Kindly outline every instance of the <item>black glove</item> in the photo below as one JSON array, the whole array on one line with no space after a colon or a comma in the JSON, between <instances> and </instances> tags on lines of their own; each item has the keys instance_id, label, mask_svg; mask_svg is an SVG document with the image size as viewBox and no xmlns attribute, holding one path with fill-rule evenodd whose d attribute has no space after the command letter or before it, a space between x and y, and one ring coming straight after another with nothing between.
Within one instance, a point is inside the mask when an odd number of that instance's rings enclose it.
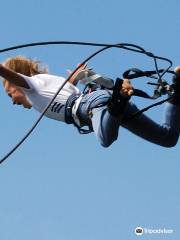
<instances>
[{"instance_id":1,"label":"black glove","mask_svg":"<svg viewBox=\"0 0 180 240\"><path fill-rule=\"evenodd\" d=\"M121 95L120 91L122 87L123 81L122 79L118 78L117 77L115 84L113 88L112 98L109 101L108 106L108 110L110 114L117 117L118 116L123 113L125 109L130 98L130 97L127 96L127 97Z\"/></svg>"}]
</instances>

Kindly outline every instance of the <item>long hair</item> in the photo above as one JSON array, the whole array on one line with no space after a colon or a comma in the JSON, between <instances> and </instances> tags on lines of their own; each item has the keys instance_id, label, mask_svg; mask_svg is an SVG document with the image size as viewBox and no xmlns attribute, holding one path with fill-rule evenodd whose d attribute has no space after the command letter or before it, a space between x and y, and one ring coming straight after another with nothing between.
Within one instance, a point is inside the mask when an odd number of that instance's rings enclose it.
<instances>
[{"instance_id":1,"label":"long hair","mask_svg":"<svg viewBox=\"0 0 180 240\"><path fill-rule=\"evenodd\" d=\"M44 73L48 73L48 69L46 66L42 66L40 61L33 60L23 56L18 55L20 56L17 56L9 58L5 61L3 63L4 66L18 73L20 73L27 76L32 76L38 74Z\"/></svg>"}]
</instances>

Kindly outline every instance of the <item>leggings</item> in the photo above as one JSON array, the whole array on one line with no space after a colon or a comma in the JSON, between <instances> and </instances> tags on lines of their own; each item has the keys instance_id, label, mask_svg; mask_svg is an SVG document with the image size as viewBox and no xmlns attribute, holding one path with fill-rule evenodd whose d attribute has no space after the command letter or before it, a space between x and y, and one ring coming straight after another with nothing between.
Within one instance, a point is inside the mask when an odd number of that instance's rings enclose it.
<instances>
[{"instance_id":1,"label":"leggings","mask_svg":"<svg viewBox=\"0 0 180 240\"><path fill-rule=\"evenodd\" d=\"M150 118L143 114L136 117L128 122L121 125L122 117L126 117L125 118L138 111L138 108L133 103L129 102L125 111L124 115L120 117L114 117L108 112L107 105L99 107L98 106L106 103L112 94L105 90L100 90L84 96L80 105L79 110L80 117L86 122L89 117L89 110L93 111L92 112L91 120L93 129L96 136L100 143L104 147L109 147L113 142L117 140L120 125L140 137L152 143L165 147L171 147L175 146L178 140L180 132L180 106L177 106L170 103L166 103L165 106L162 123L161 124L157 123Z\"/></svg>"}]
</instances>

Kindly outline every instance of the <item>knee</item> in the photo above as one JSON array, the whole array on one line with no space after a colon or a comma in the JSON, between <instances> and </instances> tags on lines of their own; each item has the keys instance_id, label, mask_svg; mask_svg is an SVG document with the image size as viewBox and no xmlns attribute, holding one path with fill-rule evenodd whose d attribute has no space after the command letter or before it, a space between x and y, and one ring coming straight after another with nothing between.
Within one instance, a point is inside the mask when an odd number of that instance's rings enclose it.
<instances>
[{"instance_id":1,"label":"knee","mask_svg":"<svg viewBox=\"0 0 180 240\"><path fill-rule=\"evenodd\" d=\"M111 142L101 142L101 146L105 148L107 148L111 146L111 144L115 141Z\"/></svg>"},{"instance_id":2,"label":"knee","mask_svg":"<svg viewBox=\"0 0 180 240\"><path fill-rule=\"evenodd\" d=\"M178 141L178 137L173 137L168 141L166 141L162 143L162 147L163 146L167 148L170 148L175 147Z\"/></svg>"},{"instance_id":3,"label":"knee","mask_svg":"<svg viewBox=\"0 0 180 240\"><path fill-rule=\"evenodd\" d=\"M160 145L167 148L175 147L178 141L179 137L179 133L176 131L171 131L168 135L163 137L161 142L158 144Z\"/></svg>"},{"instance_id":4,"label":"knee","mask_svg":"<svg viewBox=\"0 0 180 240\"><path fill-rule=\"evenodd\" d=\"M116 141L118 136L116 135L112 136L111 134L111 136L105 135L106 136L101 136L99 140L100 140L100 143L102 147L107 148L111 146L113 142L115 142Z\"/></svg>"},{"instance_id":5,"label":"knee","mask_svg":"<svg viewBox=\"0 0 180 240\"><path fill-rule=\"evenodd\" d=\"M111 142L101 142L101 146L105 148L107 148L113 143Z\"/></svg>"}]
</instances>

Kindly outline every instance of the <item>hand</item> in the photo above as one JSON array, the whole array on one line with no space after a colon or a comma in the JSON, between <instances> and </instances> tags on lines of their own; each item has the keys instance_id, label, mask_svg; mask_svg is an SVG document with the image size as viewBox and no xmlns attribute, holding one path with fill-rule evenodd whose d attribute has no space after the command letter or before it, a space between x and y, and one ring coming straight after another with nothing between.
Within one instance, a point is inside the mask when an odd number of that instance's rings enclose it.
<instances>
[{"instance_id":1,"label":"hand","mask_svg":"<svg viewBox=\"0 0 180 240\"><path fill-rule=\"evenodd\" d=\"M74 84L78 83L76 81L76 79L79 73L83 70L87 68L87 63L86 63L82 65L81 66L74 74L73 74L69 80L69 82L73 83ZM70 75L72 72L72 70L67 69L67 73ZM79 64L78 64L77 67L81 65Z\"/></svg>"},{"instance_id":2,"label":"hand","mask_svg":"<svg viewBox=\"0 0 180 240\"><path fill-rule=\"evenodd\" d=\"M133 90L133 86L132 86L130 81L128 80L130 79L124 79L123 82L122 87L120 91L121 95L125 97L131 97L133 95L134 91Z\"/></svg>"}]
</instances>

